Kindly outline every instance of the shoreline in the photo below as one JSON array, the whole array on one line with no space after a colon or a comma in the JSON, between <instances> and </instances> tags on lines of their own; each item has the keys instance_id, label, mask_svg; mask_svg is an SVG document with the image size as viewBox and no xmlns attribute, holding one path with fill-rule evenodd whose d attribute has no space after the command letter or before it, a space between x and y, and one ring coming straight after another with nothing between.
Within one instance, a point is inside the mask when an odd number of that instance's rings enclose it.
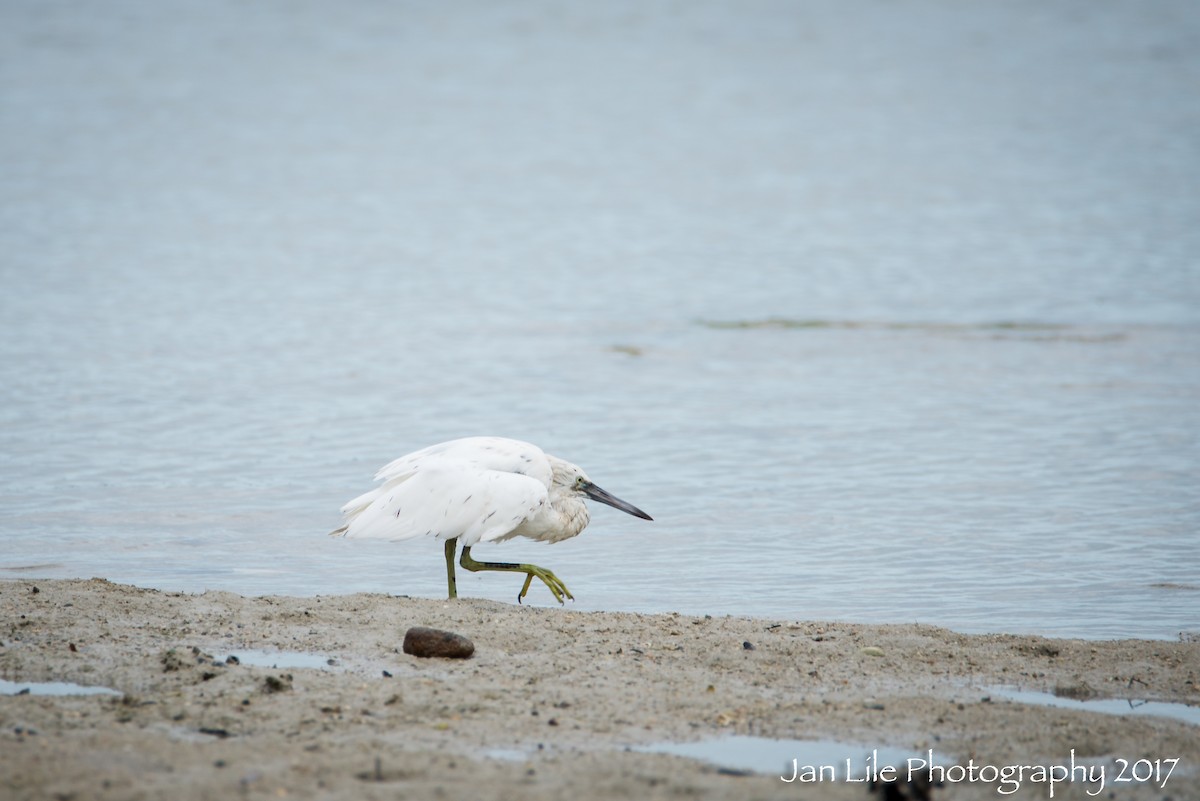
<instances>
[{"instance_id":1,"label":"shoreline","mask_svg":"<svg viewBox=\"0 0 1200 801\"><path fill-rule=\"evenodd\" d=\"M91 580L45 580L22 577L0 582L0 680L107 686L121 695L0 695L0 780L18 799L51 797L203 799L234 791L249 797L391 798L397 795L497 798L729 798L774 797L868 798L864 783L784 783L781 776L740 770L642 749L735 736L790 741L829 741L860 767L862 746L935 753L964 766L1037 766L1073 759L1118 767L1120 762L1179 760L1165 786L1149 781L1114 784L1111 769L1104 789L1132 798L1200 798L1200 742L1194 722L1147 714L1124 715L1010 700L999 689L1008 686L1073 699L1112 698L1200 705L1200 643L1157 640L1079 640L1003 634L969 635L920 624L879 625L538 608L469 598L447 601L370 594L306 597L174 593ZM405 631L425 625L469 636L476 652L467 660L424 659L401 653ZM962 779L934 792L958 798L999 798L996 782ZM1079 781L1054 786L1054 798L1094 798L1095 785ZM1047 785L1028 780L1012 797L1045 797ZM296 655L277 667L255 663L264 654ZM240 651L255 657L237 665L223 662Z\"/></svg>"}]
</instances>

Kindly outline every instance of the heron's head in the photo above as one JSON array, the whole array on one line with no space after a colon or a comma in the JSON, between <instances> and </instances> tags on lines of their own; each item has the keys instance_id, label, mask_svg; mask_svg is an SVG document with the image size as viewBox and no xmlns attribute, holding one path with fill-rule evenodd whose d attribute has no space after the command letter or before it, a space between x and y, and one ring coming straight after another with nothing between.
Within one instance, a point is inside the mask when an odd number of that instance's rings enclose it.
<instances>
[{"instance_id":1,"label":"heron's head","mask_svg":"<svg viewBox=\"0 0 1200 801\"><path fill-rule=\"evenodd\" d=\"M567 494L585 497L613 507L634 516L647 520L652 520L651 516L629 503L620 499L593 483L582 469L570 463L561 462L553 466L553 482L562 487Z\"/></svg>"}]
</instances>

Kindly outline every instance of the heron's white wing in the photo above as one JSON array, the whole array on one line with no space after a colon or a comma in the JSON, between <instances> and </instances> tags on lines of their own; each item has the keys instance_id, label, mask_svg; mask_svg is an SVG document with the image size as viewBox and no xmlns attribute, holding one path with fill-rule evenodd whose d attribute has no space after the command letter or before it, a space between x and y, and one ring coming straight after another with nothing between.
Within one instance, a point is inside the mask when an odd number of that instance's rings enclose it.
<instances>
[{"instance_id":1,"label":"heron's white wing","mask_svg":"<svg viewBox=\"0 0 1200 801\"><path fill-rule=\"evenodd\" d=\"M545 453L538 447L526 442L500 437L470 437L448 441L402 456L380 469L375 478L379 481L403 480L426 463L448 464L452 462L482 470L491 470L530 476L537 479L545 486L549 486L552 473L550 462Z\"/></svg>"},{"instance_id":2,"label":"heron's white wing","mask_svg":"<svg viewBox=\"0 0 1200 801\"><path fill-rule=\"evenodd\" d=\"M459 538L461 543L468 546L502 537L533 515L547 502L547 488L541 481L529 476L495 470L482 469L460 462L426 457L418 464L393 478L377 489L350 502L345 508L348 518L345 537L397 540L432 536L441 540Z\"/></svg>"}]
</instances>

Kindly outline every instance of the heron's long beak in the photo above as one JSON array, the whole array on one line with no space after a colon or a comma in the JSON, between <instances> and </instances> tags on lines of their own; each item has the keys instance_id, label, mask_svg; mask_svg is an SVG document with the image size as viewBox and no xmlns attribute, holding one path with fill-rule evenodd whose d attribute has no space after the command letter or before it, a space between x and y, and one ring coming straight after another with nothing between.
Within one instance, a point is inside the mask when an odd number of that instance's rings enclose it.
<instances>
[{"instance_id":1,"label":"heron's long beak","mask_svg":"<svg viewBox=\"0 0 1200 801\"><path fill-rule=\"evenodd\" d=\"M653 520L651 516L631 504L620 499L590 482L583 484L582 491L591 499L613 507L636 517L648 520Z\"/></svg>"}]
</instances>

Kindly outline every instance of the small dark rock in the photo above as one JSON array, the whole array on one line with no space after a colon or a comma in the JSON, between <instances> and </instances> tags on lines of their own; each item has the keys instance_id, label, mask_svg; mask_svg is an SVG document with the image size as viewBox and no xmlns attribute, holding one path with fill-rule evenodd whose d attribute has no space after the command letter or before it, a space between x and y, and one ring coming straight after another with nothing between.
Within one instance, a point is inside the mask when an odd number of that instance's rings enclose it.
<instances>
[{"instance_id":1,"label":"small dark rock","mask_svg":"<svg viewBox=\"0 0 1200 801\"><path fill-rule=\"evenodd\" d=\"M185 666L185 662L181 658L175 649L170 649L160 655L160 662L164 673L180 671Z\"/></svg>"},{"instance_id":2,"label":"small dark rock","mask_svg":"<svg viewBox=\"0 0 1200 801\"><path fill-rule=\"evenodd\" d=\"M274 693L291 690L292 688L292 674L283 674L277 677L268 675L264 681L263 688L266 693Z\"/></svg>"},{"instance_id":3,"label":"small dark rock","mask_svg":"<svg viewBox=\"0 0 1200 801\"><path fill-rule=\"evenodd\" d=\"M884 781L873 779L868 786L869 794L879 793L884 801L931 801L933 797L933 789L942 787L942 781L932 781L931 776L918 773L911 779L906 781L901 779L889 781Z\"/></svg>"},{"instance_id":4,"label":"small dark rock","mask_svg":"<svg viewBox=\"0 0 1200 801\"><path fill-rule=\"evenodd\" d=\"M433 657L463 659L470 657L474 651L474 644L470 639L452 632L424 627L412 627L406 633L402 648L404 653L420 657Z\"/></svg>"},{"instance_id":5,"label":"small dark rock","mask_svg":"<svg viewBox=\"0 0 1200 801\"><path fill-rule=\"evenodd\" d=\"M755 650L755 646L749 641L743 641L743 650Z\"/></svg>"}]
</instances>

